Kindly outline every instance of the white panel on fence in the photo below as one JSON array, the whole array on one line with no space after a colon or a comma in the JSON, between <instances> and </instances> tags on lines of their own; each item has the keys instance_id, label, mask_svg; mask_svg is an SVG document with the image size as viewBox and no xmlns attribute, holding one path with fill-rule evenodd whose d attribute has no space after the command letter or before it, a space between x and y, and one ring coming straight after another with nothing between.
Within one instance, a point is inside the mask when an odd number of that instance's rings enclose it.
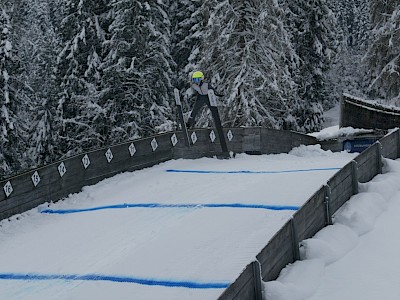
<instances>
[{"instance_id":1,"label":"white panel on fence","mask_svg":"<svg viewBox=\"0 0 400 300\"><path fill-rule=\"evenodd\" d=\"M60 177L63 177L64 176L66 172L66 168L64 162L62 162L58 167L58 171L60 175Z\"/></svg>"},{"instance_id":2,"label":"white panel on fence","mask_svg":"<svg viewBox=\"0 0 400 300\"><path fill-rule=\"evenodd\" d=\"M215 132L212 130L209 136L211 140L212 144L215 140L216 138Z\"/></svg>"},{"instance_id":3,"label":"white panel on fence","mask_svg":"<svg viewBox=\"0 0 400 300\"><path fill-rule=\"evenodd\" d=\"M40 179L41 180L39 175L37 171L35 171L31 178L33 183L35 187L40 183Z\"/></svg>"},{"instance_id":4,"label":"white panel on fence","mask_svg":"<svg viewBox=\"0 0 400 300\"><path fill-rule=\"evenodd\" d=\"M155 138L153 138L153 140L151 142L151 146L153 151L154 151L158 148L158 144Z\"/></svg>"},{"instance_id":5,"label":"white panel on fence","mask_svg":"<svg viewBox=\"0 0 400 300\"><path fill-rule=\"evenodd\" d=\"M191 135L191 139L193 144L195 144L197 141L197 136L195 132L194 131Z\"/></svg>"},{"instance_id":6,"label":"white panel on fence","mask_svg":"<svg viewBox=\"0 0 400 300\"><path fill-rule=\"evenodd\" d=\"M173 146L175 147L178 142L178 140L176 134L173 134L171 137L171 141Z\"/></svg>"},{"instance_id":7,"label":"white panel on fence","mask_svg":"<svg viewBox=\"0 0 400 300\"><path fill-rule=\"evenodd\" d=\"M233 138L233 134L231 130L229 130L227 134L228 139L230 142Z\"/></svg>"},{"instance_id":8,"label":"white panel on fence","mask_svg":"<svg viewBox=\"0 0 400 300\"><path fill-rule=\"evenodd\" d=\"M8 181L3 188L5 193L7 197L9 197L13 191L13 188L10 181Z\"/></svg>"},{"instance_id":9,"label":"white panel on fence","mask_svg":"<svg viewBox=\"0 0 400 300\"><path fill-rule=\"evenodd\" d=\"M88 168L90 164L90 160L87 154L82 158L82 163L85 169L86 169Z\"/></svg>"},{"instance_id":10,"label":"white panel on fence","mask_svg":"<svg viewBox=\"0 0 400 300\"><path fill-rule=\"evenodd\" d=\"M132 158L135 154L136 152L136 149L133 143L131 143L129 147L129 151Z\"/></svg>"},{"instance_id":11,"label":"white panel on fence","mask_svg":"<svg viewBox=\"0 0 400 300\"><path fill-rule=\"evenodd\" d=\"M113 154L111 150L112 149L108 149L105 154L106 158L109 164L111 162L113 158Z\"/></svg>"}]
</instances>

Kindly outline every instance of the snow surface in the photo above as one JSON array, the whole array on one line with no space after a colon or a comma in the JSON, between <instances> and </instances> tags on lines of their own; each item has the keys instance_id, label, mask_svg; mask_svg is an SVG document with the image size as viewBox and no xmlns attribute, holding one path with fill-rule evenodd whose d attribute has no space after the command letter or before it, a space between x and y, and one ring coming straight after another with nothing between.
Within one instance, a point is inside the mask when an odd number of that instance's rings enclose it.
<instances>
[{"instance_id":1,"label":"snow surface","mask_svg":"<svg viewBox=\"0 0 400 300\"><path fill-rule=\"evenodd\" d=\"M333 218L333 225L323 229L312 238L301 242L301 260L289 265L282 270L277 280L264 283L264 292L269 300L332 300L361 299L365 300L386 299L400 299L400 282L399 278L400 263L398 257L399 242L396 238L398 234L398 217L400 213L400 160L393 161L385 158L383 173L367 183L359 184L359 194L355 195L339 209ZM356 135L364 131L351 128L343 128L339 130L339 126L332 126L312 135L321 140L339 137L345 135ZM337 107L327 113L327 126L334 125L339 118Z\"/></svg>"},{"instance_id":2,"label":"snow surface","mask_svg":"<svg viewBox=\"0 0 400 300\"><path fill-rule=\"evenodd\" d=\"M92 186L85 187L81 193L71 195L63 201L44 205L0 223L0 299L203 299L216 299L228 284L236 279L247 264L251 262L272 236L293 214L294 210L275 210L259 208L227 207L205 207L206 204L229 204L287 206L300 206L340 168L356 156L345 152L335 153L321 150L320 145L296 147L288 154L253 156L241 154L234 159L224 160L205 158L194 160L174 160L144 170L121 174ZM46 210L74 210L93 208L98 210L61 214L40 213ZM331 253L330 260L343 254L347 248L346 244ZM314 265L306 264L304 268L309 269L309 273L316 268L324 270L320 258ZM127 207L134 204L144 204L140 207ZM309 250L314 246L310 241ZM310 277L301 275L304 280Z\"/></svg>"},{"instance_id":3,"label":"snow surface","mask_svg":"<svg viewBox=\"0 0 400 300\"><path fill-rule=\"evenodd\" d=\"M400 299L400 281L399 277L400 263L398 256L400 245L398 235L400 208L400 160L393 160L385 159L384 174L377 175L372 181L360 185L360 193L352 197L335 215L333 219L334 224L323 229L312 238L302 241L301 254L302 260L289 265L283 270L277 280L264 283L265 293L271 300L294 300L307 299L311 300L382 299Z\"/></svg>"},{"instance_id":4,"label":"snow surface","mask_svg":"<svg viewBox=\"0 0 400 300\"><path fill-rule=\"evenodd\" d=\"M324 111L324 119L323 128L327 128L330 127L335 126L340 123L340 103L338 102L334 107L328 110Z\"/></svg>"},{"instance_id":5,"label":"snow surface","mask_svg":"<svg viewBox=\"0 0 400 300\"><path fill-rule=\"evenodd\" d=\"M320 132L308 134L318 139L320 141L324 140L333 139L341 137L345 137L349 136L351 137L356 136L362 134L373 133L374 131L375 130L367 129L356 129L352 127L345 127L339 128L339 125L328 127L321 130Z\"/></svg>"},{"instance_id":6,"label":"snow surface","mask_svg":"<svg viewBox=\"0 0 400 300\"><path fill-rule=\"evenodd\" d=\"M358 128L349 127L345 127L339 128L340 112L340 103L337 103L333 108L324 112L324 117L325 121L323 125L324 128L319 132L311 133L309 135L314 137L321 141L331 139L333 139L350 136L356 136L362 134L373 133L375 130Z\"/></svg>"},{"instance_id":7,"label":"snow surface","mask_svg":"<svg viewBox=\"0 0 400 300\"><path fill-rule=\"evenodd\" d=\"M300 206L343 165L353 158L355 154L325 152L318 146L301 146L286 154L256 156L240 155L231 160L202 159L194 160L174 160L145 170L121 174L84 189L62 201L44 205L0 223L0 299L215 299L222 293L224 286L235 280L243 269L293 213L292 210L264 210L263 205L274 207ZM400 245L396 238L400 211L400 162L385 159L384 174L376 176L371 182L359 185L360 193L352 197L333 217L334 225L326 227L311 238L301 242L301 260L285 267L277 280L264 283L265 295L272 299L286 300L309 299L400 299L398 250ZM347 135L357 134L360 130L349 128L339 130L338 126L333 126L313 135L322 140ZM40 213L50 209L76 213L54 214ZM236 207L223 207L231 204L241 204ZM206 207L219 203L221 207Z\"/></svg>"}]
</instances>

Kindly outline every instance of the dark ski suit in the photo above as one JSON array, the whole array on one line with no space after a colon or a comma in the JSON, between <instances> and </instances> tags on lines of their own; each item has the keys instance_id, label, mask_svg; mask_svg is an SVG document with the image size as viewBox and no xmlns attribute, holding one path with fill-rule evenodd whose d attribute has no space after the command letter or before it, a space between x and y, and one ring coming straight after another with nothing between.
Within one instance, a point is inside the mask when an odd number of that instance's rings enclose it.
<instances>
[{"instance_id":1,"label":"dark ski suit","mask_svg":"<svg viewBox=\"0 0 400 300\"><path fill-rule=\"evenodd\" d=\"M209 83L201 81L199 85L195 84L192 84L192 89L196 92L197 98L194 105L192 112L190 114L189 119L188 117L187 127L190 128L194 125L196 116L200 110L204 105L207 105L211 112L214 120L217 124L217 121L221 126L221 123L217 107L211 106L210 101L208 95L208 91L210 90L214 90L215 95L219 96L223 96L221 95L216 93L212 86Z\"/></svg>"},{"instance_id":2,"label":"dark ski suit","mask_svg":"<svg viewBox=\"0 0 400 300\"><path fill-rule=\"evenodd\" d=\"M199 85L195 84L192 84L192 89L196 92L197 96L193 109L188 119L187 126L189 129L194 125L196 116L200 110L204 105L207 105L211 112L219 137L223 153L228 153L226 142L222 127L221 121L218 110L217 106L211 106L210 101L208 94L209 90L213 90L215 95L219 96L223 96L216 93L211 84L201 81Z\"/></svg>"}]
</instances>

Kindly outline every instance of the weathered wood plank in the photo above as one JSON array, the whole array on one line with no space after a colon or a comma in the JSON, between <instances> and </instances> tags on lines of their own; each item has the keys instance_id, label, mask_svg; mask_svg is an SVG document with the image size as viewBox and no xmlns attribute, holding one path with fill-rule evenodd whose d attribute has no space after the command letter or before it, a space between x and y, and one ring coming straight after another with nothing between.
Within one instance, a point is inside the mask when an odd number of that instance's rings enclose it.
<instances>
[{"instance_id":1,"label":"weathered wood plank","mask_svg":"<svg viewBox=\"0 0 400 300\"><path fill-rule=\"evenodd\" d=\"M318 143L317 139L314 137L307 135L295 132L291 132L292 144L292 148L297 147L301 145L313 145Z\"/></svg>"},{"instance_id":2,"label":"weathered wood plank","mask_svg":"<svg viewBox=\"0 0 400 300\"><path fill-rule=\"evenodd\" d=\"M270 261L261 264L261 274L263 281L268 281L275 280L279 275L282 269L289 264L294 262L295 258L292 247L285 244L285 246L279 250L275 249L274 248L273 253L271 249Z\"/></svg>"},{"instance_id":3,"label":"weathered wood plank","mask_svg":"<svg viewBox=\"0 0 400 300\"><path fill-rule=\"evenodd\" d=\"M243 143L242 148L240 152L247 153L257 153L261 154L261 127L256 127L258 128L244 128L243 133Z\"/></svg>"},{"instance_id":4,"label":"weathered wood plank","mask_svg":"<svg viewBox=\"0 0 400 300\"><path fill-rule=\"evenodd\" d=\"M400 121L400 110L394 108L390 108L379 104L367 102L355 97L345 94L343 97L341 104L341 112L340 127L348 127L372 129L389 129L399 127Z\"/></svg>"},{"instance_id":5,"label":"weathered wood plank","mask_svg":"<svg viewBox=\"0 0 400 300\"><path fill-rule=\"evenodd\" d=\"M57 168L61 162L54 163L46 167L37 169L40 177L40 181L36 188L30 178L34 172L32 171L10 179L14 190L8 198L2 192L0 200L0 215L2 219L7 218L14 214L21 213L45 202L54 201L67 197L70 193L79 192L83 186L91 185L121 172L135 170L150 166L173 158L172 145L171 139L172 133L155 136L158 144L157 149L153 150L150 144L154 137L133 141L137 151L133 157L129 154L129 148L130 142L113 146L109 148L103 148L86 153L90 160L90 164L86 170L82 162L83 155L78 155L67 159L63 161L67 172L61 177ZM112 160L108 162L105 154L108 149L111 149L113 156Z\"/></svg>"},{"instance_id":6,"label":"weathered wood plank","mask_svg":"<svg viewBox=\"0 0 400 300\"><path fill-rule=\"evenodd\" d=\"M301 209L296 212L293 217L296 223L297 233L299 241L312 237L316 232L323 228L326 224L326 216L325 193L325 187L323 187L318 191L303 205Z\"/></svg>"},{"instance_id":7,"label":"weathered wood plank","mask_svg":"<svg viewBox=\"0 0 400 300\"><path fill-rule=\"evenodd\" d=\"M330 205L331 214L334 214L344 203L348 201L351 196L353 196L353 191L352 180L351 178L347 178L346 182L343 182L343 185L331 190L331 194Z\"/></svg>"},{"instance_id":8,"label":"weathered wood plank","mask_svg":"<svg viewBox=\"0 0 400 300\"><path fill-rule=\"evenodd\" d=\"M385 136L379 140L382 146L382 154L385 158L396 159L398 155L399 149L399 129L396 130L396 131L386 136Z\"/></svg>"},{"instance_id":9,"label":"weathered wood plank","mask_svg":"<svg viewBox=\"0 0 400 300\"><path fill-rule=\"evenodd\" d=\"M358 164L358 168L362 168L364 164L368 164L367 168L368 167L372 166L371 165L376 163L377 159L378 147L380 145L376 144L373 144L359 155L355 158L355 162L356 160Z\"/></svg>"},{"instance_id":10,"label":"weathered wood plank","mask_svg":"<svg viewBox=\"0 0 400 300\"><path fill-rule=\"evenodd\" d=\"M378 150L379 144L375 144L373 145L372 145L366 150L355 158L356 163L357 161L358 177L358 181L361 182L366 182L372 179L372 178L378 174Z\"/></svg>"},{"instance_id":11,"label":"weathered wood plank","mask_svg":"<svg viewBox=\"0 0 400 300\"><path fill-rule=\"evenodd\" d=\"M348 179L353 177L352 163L348 163L332 177L329 179L328 184L331 188L331 189L335 189L338 186L342 186L344 182L348 182Z\"/></svg>"},{"instance_id":12,"label":"weathered wood plank","mask_svg":"<svg viewBox=\"0 0 400 300\"><path fill-rule=\"evenodd\" d=\"M261 300L262 298L260 282L255 282L261 279L256 277L257 271L259 274L259 267L257 262L250 263L236 280L236 281L229 286L218 299L221 300Z\"/></svg>"},{"instance_id":13,"label":"weathered wood plank","mask_svg":"<svg viewBox=\"0 0 400 300\"><path fill-rule=\"evenodd\" d=\"M261 128L261 143L260 141L261 148L261 152L267 154L288 153L292 148L292 137L289 131L282 131L271 129L265 128Z\"/></svg>"},{"instance_id":14,"label":"weathered wood plank","mask_svg":"<svg viewBox=\"0 0 400 300\"><path fill-rule=\"evenodd\" d=\"M294 262L294 255L292 245L291 225L288 221L274 236L269 242L266 247L263 248L260 253L256 256L261 266L261 274L264 281L275 280L279 274L281 269L289 263Z\"/></svg>"},{"instance_id":15,"label":"weathered wood plank","mask_svg":"<svg viewBox=\"0 0 400 300\"><path fill-rule=\"evenodd\" d=\"M254 132L257 132L257 130L253 128L250 129L246 131L245 128L227 128L225 129L224 130L226 139L228 147L228 151L232 151L236 153L243 153L245 145L251 148L255 148L253 147L258 145L253 143L257 143L257 138L254 139L255 135ZM230 130L232 139L230 140L229 141L228 134Z\"/></svg>"}]
</instances>

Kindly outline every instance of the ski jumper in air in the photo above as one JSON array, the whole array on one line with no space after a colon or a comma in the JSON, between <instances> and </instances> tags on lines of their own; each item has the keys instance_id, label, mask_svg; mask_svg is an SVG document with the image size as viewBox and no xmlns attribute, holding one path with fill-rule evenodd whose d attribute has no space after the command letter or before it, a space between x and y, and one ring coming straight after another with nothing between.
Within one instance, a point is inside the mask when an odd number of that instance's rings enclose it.
<instances>
[{"instance_id":1,"label":"ski jumper in air","mask_svg":"<svg viewBox=\"0 0 400 300\"><path fill-rule=\"evenodd\" d=\"M214 91L213 87L208 83L204 81L204 74L200 71L195 71L192 76L192 88L197 96L193 109L190 114L187 123L187 127L190 128L194 125L196 116L203 106L207 105L211 112L218 134L222 149L222 152L227 154L228 152L227 146L224 134L218 109L214 95L222 96Z\"/></svg>"}]
</instances>

